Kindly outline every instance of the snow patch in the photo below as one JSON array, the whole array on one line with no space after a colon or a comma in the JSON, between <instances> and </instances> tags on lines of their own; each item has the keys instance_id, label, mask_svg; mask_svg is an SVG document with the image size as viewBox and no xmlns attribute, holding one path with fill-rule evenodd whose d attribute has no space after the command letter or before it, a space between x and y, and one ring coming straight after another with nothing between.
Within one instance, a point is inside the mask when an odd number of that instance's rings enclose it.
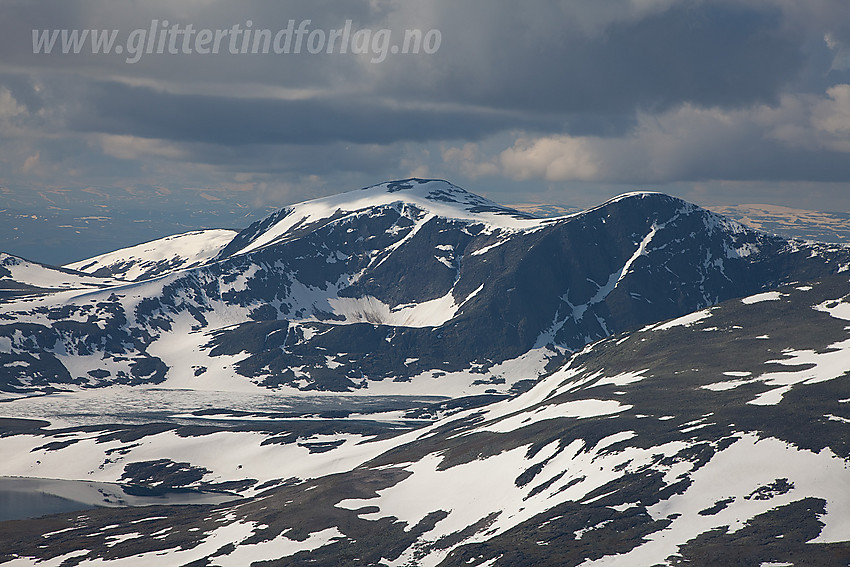
<instances>
[{"instance_id":1,"label":"snow patch","mask_svg":"<svg viewBox=\"0 0 850 567\"><path fill-rule=\"evenodd\" d=\"M582 419L616 414L631 409L632 405L624 405L615 400L583 399L585 400L575 400L563 403L543 406L533 411L523 412L479 428L473 431L486 431L500 433L507 433L533 424L542 421L561 418L575 418Z\"/></svg>"},{"instance_id":2,"label":"snow patch","mask_svg":"<svg viewBox=\"0 0 850 567\"><path fill-rule=\"evenodd\" d=\"M741 299L741 302L748 305L766 301L775 301L780 299L785 296L785 295L777 291L770 291L757 294Z\"/></svg>"},{"instance_id":3,"label":"snow patch","mask_svg":"<svg viewBox=\"0 0 850 567\"><path fill-rule=\"evenodd\" d=\"M698 322L711 317L711 309L705 309L703 310L688 314L659 325L650 328L656 331L663 331L678 326L682 326L689 327Z\"/></svg>"},{"instance_id":4,"label":"snow patch","mask_svg":"<svg viewBox=\"0 0 850 567\"><path fill-rule=\"evenodd\" d=\"M843 320L850 320L850 303L835 300L831 300L819 304L813 307L817 310L828 313L831 317Z\"/></svg>"}]
</instances>

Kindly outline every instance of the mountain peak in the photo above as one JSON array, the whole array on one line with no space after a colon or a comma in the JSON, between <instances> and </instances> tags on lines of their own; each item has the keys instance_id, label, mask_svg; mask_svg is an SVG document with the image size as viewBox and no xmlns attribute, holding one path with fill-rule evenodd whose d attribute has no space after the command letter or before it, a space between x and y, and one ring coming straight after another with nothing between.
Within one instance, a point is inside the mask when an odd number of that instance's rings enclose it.
<instances>
[{"instance_id":1,"label":"mountain peak","mask_svg":"<svg viewBox=\"0 0 850 567\"><path fill-rule=\"evenodd\" d=\"M666 206L672 205L677 208L682 208L690 211L700 207L680 198L669 195L665 193L653 191L634 191L621 194L614 197L588 210L595 210L617 204L624 205L636 203L641 203L642 206L647 206L660 209Z\"/></svg>"},{"instance_id":2,"label":"mountain peak","mask_svg":"<svg viewBox=\"0 0 850 567\"><path fill-rule=\"evenodd\" d=\"M398 200L419 204L430 201L431 205L425 207L430 209L437 205L440 211L433 211L442 216L452 216L452 212L446 208L455 207L463 218L466 213L493 213L524 220L537 218L532 215L501 205L481 196L468 191L445 180L439 179L410 178L406 179L389 181L361 189L361 191L376 192L384 192L388 194L402 193L395 196ZM349 194L344 192L340 197Z\"/></svg>"},{"instance_id":3,"label":"mountain peak","mask_svg":"<svg viewBox=\"0 0 850 567\"><path fill-rule=\"evenodd\" d=\"M369 214L381 209L394 208L400 212L410 206L426 215L483 224L500 229L528 229L538 227L542 221L536 217L499 204L463 189L444 180L410 178L390 181L356 190L311 200L291 205L255 223L238 235L221 253L220 257L249 252L272 243L312 229L356 215Z\"/></svg>"},{"instance_id":4,"label":"mountain peak","mask_svg":"<svg viewBox=\"0 0 850 567\"><path fill-rule=\"evenodd\" d=\"M389 181L361 189L361 191L384 191L388 193L403 193L399 198L412 197L416 199L424 199L434 202L459 205L464 208L471 207L485 207L489 209L501 211L525 217L530 216L498 204L483 197L470 192L445 180L439 179L409 178L407 179Z\"/></svg>"}]
</instances>

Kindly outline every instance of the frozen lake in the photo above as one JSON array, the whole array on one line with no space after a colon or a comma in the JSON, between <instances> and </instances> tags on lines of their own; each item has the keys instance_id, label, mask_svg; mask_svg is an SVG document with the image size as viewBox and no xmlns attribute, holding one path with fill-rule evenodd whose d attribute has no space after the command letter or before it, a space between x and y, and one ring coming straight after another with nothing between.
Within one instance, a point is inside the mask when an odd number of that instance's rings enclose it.
<instances>
[{"instance_id":1,"label":"frozen lake","mask_svg":"<svg viewBox=\"0 0 850 567\"><path fill-rule=\"evenodd\" d=\"M448 399L439 397L331 395L295 396L271 392L236 392L126 387L111 387L20 398L0 400L0 417L45 420L56 426L80 426L110 423L137 424L164 422L184 424L196 423L200 419L210 422L222 417L232 421L234 416L244 414L245 420L307 417L325 415L331 416L357 413L368 419L368 414L413 409Z\"/></svg>"},{"instance_id":2,"label":"frozen lake","mask_svg":"<svg viewBox=\"0 0 850 567\"><path fill-rule=\"evenodd\" d=\"M218 493L183 490L163 490L160 494L144 493L118 484L87 481L13 477L0 477L0 521L34 518L52 514L102 507L146 506L172 504L217 504L237 499L233 495Z\"/></svg>"}]
</instances>

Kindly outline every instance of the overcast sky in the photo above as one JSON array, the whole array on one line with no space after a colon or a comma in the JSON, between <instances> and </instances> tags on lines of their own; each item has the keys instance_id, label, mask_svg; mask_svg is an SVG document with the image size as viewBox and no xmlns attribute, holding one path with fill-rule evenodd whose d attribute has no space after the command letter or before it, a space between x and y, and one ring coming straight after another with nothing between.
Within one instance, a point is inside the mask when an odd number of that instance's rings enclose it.
<instances>
[{"instance_id":1,"label":"overcast sky","mask_svg":"<svg viewBox=\"0 0 850 567\"><path fill-rule=\"evenodd\" d=\"M0 185L22 192L47 187L92 187L119 192L135 186L163 187L171 191L213 191L257 205L281 205L405 176L440 177L505 203L548 202L587 206L627 190L650 189L672 193L701 204L770 203L825 210L850 210L850 7L847 0L759 0L453 1L240 2L207 0L124 2L106 0L49 2L6 0L0 6ZM304 28L302 53L250 53L232 53L225 35L218 54L168 53L170 37L165 36L165 53L139 53L137 62L128 62L143 33L192 26L195 34L175 33L174 47L194 49L199 30L244 30L234 45L239 52L245 29L283 31L291 19ZM122 53L92 54L88 43L79 54L59 54L60 36L51 54L33 54L33 30L115 30ZM351 19L351 32L366 30L346 53L307 52L311 32L313 45ZM405 29L419 29L431 42L417 54L390 53L390 45L400 45ZM390 43L378 32L391 29Z\"/></svg>"}]
</instances>

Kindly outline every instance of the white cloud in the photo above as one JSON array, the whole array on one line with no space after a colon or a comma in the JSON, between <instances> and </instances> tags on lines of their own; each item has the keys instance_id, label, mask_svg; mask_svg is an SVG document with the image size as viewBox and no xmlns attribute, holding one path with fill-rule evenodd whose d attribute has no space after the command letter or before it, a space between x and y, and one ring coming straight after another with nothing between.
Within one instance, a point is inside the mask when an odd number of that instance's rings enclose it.
<instances>
[{"instance_id":1,"label":"white cloud","mask_svg":"<svg viewBox=\"0 0 850 567\"><path fill-rule=\"evenodd\" d=\"M36 152L35 154L31 155L25 160L21 170L24 173L34 173L38 167L40 158L40 152Z\"/></svg>"},{"instance_id":2,"label":"white cloud","mask_svg":"<svg viewBox=\"0 0 850 567\"><path fill-rule=\"evenodd\" d=\"M661 183L707 179L746 179L750 172L769 164L783 166L781 155L796 152L821 151L850 152L850 85L842 84L828 89L825 96L802 94L783 96L776 106L761 105L740 109L702 108L688 103L661 114L639 113L636 128L623 137L548 135L533 137L526 134L516 138L510 147L487 156L474 144L450 148L442 152L444 162L454 164L460 173L472 178L484 175L503 175L516 180L536 179L555 182L584 181L615 183Z\"/></svg>"},{"instance_id":3,"label":"white cloud","mask_svg":"<svg viewBox=\"0 0 850 567\"><path fill-rule=\"evenodd\" d=\"M163 140L149 139L123 135L99 135L98 138L103 152L107 155L121 159L132 160L148 157L159 157L173 160L184 159L188 158L188 153L176 145Z\"/></svg>"},{"instance_id":4,"label":"white cloud","mask_svg":"<svg viewBox=\"0 0 850 567\"><path fill-rule=\"evenodd\" d=\"M821 135L821 143L827 148L843 152L850 152L850 84L839 84L827 90L829 99L818 102L815 106L812 113L812 124Z\"/></svg>"},{"instance_id":5,"label":"white cloud","mask_svg":"<svg viewBox=\"0 0 850 567\"><path fill-rule=\"evenodd\" d=\"M850 46L846 45L831 33L827 33L824 37L825 42L834 55L833 61L829 70L836 70L841 71L850 68Z\"/></svg>"},{"instance_id":6,"label":"white cloud","mask_svg":"<svg viewBox=\"0 0 850 567\"><path fill-rule=\"evenodd\" d=\"M499 166L495 163L491 161L483 161L482 155L478 144L472 143L467 143L460 147L450 147L442 149L442 158L444 162L453 166L463 175L471 179L476 179L483 176L499 175L500 171Z\"/></svg>"},{"instance_id":7,"label":"white cloud","mask_svg":"<svg viewBox=\"0 0 850 567\"><path fill-rule=\"evenodd\" d=\"M26 109L23 105L19 104L12 94L7 88L0 88L0 120L6 120L26 114Z\"/></svg>"},{"instance_id":8,"label":"white cloud","mask_svg":"<svg viewBox=\"0 0 850 567\"><path fill-rule=\"evenodd\" d=\"M576 180L591 180L600 176L600 165L603 157L599 151L598 139L590 138L578 138L566 136L541 137L533 140L524 138L518 139L512 148L504 150L499 157L499 163L505 175L518 180L524 180L532 178L541 178L551 181Z\"/></svg>"}]
</instances>

